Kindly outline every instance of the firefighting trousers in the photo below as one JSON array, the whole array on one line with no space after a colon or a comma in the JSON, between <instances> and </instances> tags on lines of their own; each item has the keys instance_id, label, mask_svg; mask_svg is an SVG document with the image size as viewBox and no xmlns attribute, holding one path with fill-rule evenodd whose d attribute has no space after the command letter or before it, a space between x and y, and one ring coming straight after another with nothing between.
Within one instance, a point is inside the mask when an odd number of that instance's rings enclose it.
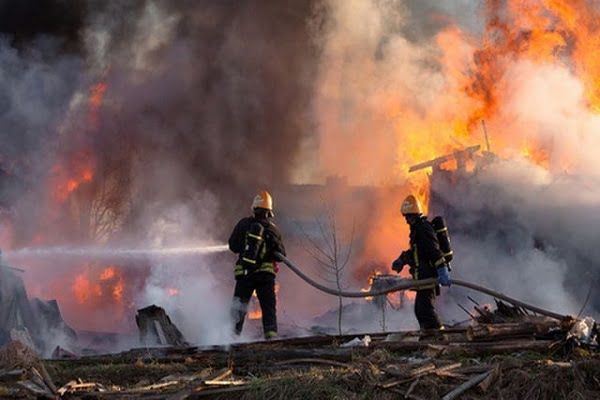
<instances>
[{"instance_id":1,"label":"firefighting trousers","mask_svg":"<svg viewBox=\"0 0 600 400\"><path fill-rule=\"evenodd\" d=\"M276 300L275 285L275 275L268 273L257 273L237 278L234 294L232 313L235 325L235 333L239 335L242 331L249 301L255 291L257 296L262 313L262 322L264 332L277 332Z\"/></svg>"},{"instance_id":2,"label":"firefighting trousers","mask_svg":"<svg viewBox=\"0 0 600 400\"><path fill-rule=\"evenodd\" d=\"M435 307L436 292L435 289L426 289L424 290L418 290L416 296L414 310L421 329L440 329L442 325L436 312Z\"/></svg>"}]
</instances>

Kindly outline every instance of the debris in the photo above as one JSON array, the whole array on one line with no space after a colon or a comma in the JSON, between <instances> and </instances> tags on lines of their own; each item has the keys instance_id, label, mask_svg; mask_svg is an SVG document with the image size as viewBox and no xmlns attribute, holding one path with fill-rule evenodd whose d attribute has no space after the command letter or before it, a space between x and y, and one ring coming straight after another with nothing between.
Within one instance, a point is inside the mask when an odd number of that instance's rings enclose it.
<instances>
[{"instance_id":1,"label":"debris","mask_svg":"<svg viewBox=\"0 0 600 400\"><path fill-rule=\"evenodd\" d=\"M345 368L350 368L353 366L348 363L344 363L332 360L323 359L309 358L303 359L295 359L287 360L275 363L275 365L281 366L281 365L304 364L321 364L328 365Z\"/></svg>"},{"instance_id":2,"label":"debris","mask_svg":"<svg viewBox=\"0 0 600 400\"><path fill-rule=\"evenodd\" d=\"M12 370L0 370L0 382L13 382L17 381L22 380L26 377L25 376L26 371L23 369L16 369Z\"/></svg>"},{"instance_id":3,"label":"debris","mask_svg":"<svg viewBox=\"0 0 600 400\"><path fill-rule=\"evenodd\" d=\"M410 396L414 389L418 384L420 382L420 378L417 378L409 387L406 393L404 394L404 398L406 399L410 398Z\"/></svg>"},{"instance_id":4,"label":"debris","mask_svg":"<svg viewBox=\"0 0 600 400\"><path fill-rule=\"evenodd\" d=\"M136 320L140 335L140 341L147 345L169 345L179 347L184 347L189 345L179 330L171 321L164 309L155 305L150 306L137 311Z\"/></svg>"},{"instance_id":5,"label":"debris","mask_svg":"<svg viewBox=\"0 0 600 400\"><path fill-rule=\"evenodd\" d=\"M500 354L527 351L542 352L550 350L552 346L556 342L545 340L510 340L512 341L484 342L451 343L443 345L430 344L428 349L434 352L436 357L442 355L448 356L481 356L487 354Z\"/></svg>"},{"instance_id":6,"label":"debris","mask_svg":"<svg viewBox=\"0 0 600 400\"><path fill-rule=\"evenodd\" d=\"M428 374L434 371L437 367L433 364L429 363L417 368L416 368L404 373L400 372L401 373L387 369L383 371L393 376L401 377L401 379L386 383L381 386L383 389L387 389L395 387L399 385Z\"/></svg>"},{"instance_id":7,"label":"debris","mask_svg":"<svg viewBox=\"0 0 600 400\"><path fill-rule=\"evenodd\" d=\"M69 382L56 391L62 396L68 393L78 393L101 392L107 392L107 388L101 384L93 382L87 383L84 382L80 379Z\"/></svg>"},{"instance_id":8,"label":"debris","mask_svg":"<svg viewBox=\"0 0 600 400\"><path fill-rule=\"evenodd\" d=\"M500 373L500 368L498 365L493 368L492 373L487 376L479 385L479 388L486 394L497 379Z\"/></svg>"},{"instance_id":9,"label":"debris","mask_svg":"<svg viewBox=\"0 0 600 400\"><path fill-rule=\"evenodd\" d=\"M226 368L218 371L209 376L206 380L216 381L227 378L228 377L232 375L232 371L230 368Z\"/></svg>"},{"instance_id":10,"label":"debris","mask_svg":"<svg viewBox=\"0 0 600 400\"><path fill-rule=\"evenodd\" d=\"M246 384L248 382L241 380L226 380L222 381L218 380L209 380L211 381L206 381L205 380L204 385L209 386L237 386Z\"/></svg>"},{"instance_id":11,"label":"debris","mask_svg":"<svg viewBox=\"0 0 600 400\"><path fill-rule=\"evenodd\" d=\"M54 359L76 359L80 357L74 353L67 350L59 346L57 346L53 352L51 358Z\"/></svg>"},{"instance_id":12,"label":"debris","mask_svg":"<svg viewBox=\"0 0 600 400\"><path fill-rule=\"evenodd\" d=\"M0 368L8 370L15 370L19 369L25 371L21 376L21 380L17 383L22 387L32 390L37 395L57 394L56 388L45 367L35 352L20 341L13 341L0 348Z\"/></svg>"},{"instance_id":13,"label":"debris","mask_svg":"<svg viewBox=\"0 0 600 400\"><path fill-rule=\"evenodd\" d=\"M468 340L494 340L503 338L530 337L547 333L550 329L559 327L560 323L555 320L539 318L515 323L511 323L479 324L469 327L467 333Z\"/></svg>"},{"instance_id":14,"label":"debris","mask_svg":"<svg viewBox=\"0 0 600 400\"><path fill-rule=\"evenodd\" d=\"M0 348L0 368L7 369L18 369L16 368L28 369L32 367L41 365L38 355L32 350L20 341L12 341Z\"/></svg>"},{"instance_id":15,"label":"debris","mask_svg":"<svg viewBox=\"0 0 600 400\"><path fill-rule=\"evenodd\" d=\"M127 391L128 392L144 392L160 390L174 386L179 384L181 382L179 381L167 381L169 382L164 382L140 387Z\"/></svg>"},{"instance_id":16,"label":"debris","mask_svg":"<svg viewBox=\"0 0 600 400\"><path fill-rule=\"evenodd\" d=\"M456 152L435 158L425 162L415 165L409 167L409 172L413 172L424 169L428 168L439 169L441 165L448 161L455 158L458 164L464 163L464 159L467 158L472 157L473 154L480 150L481 146L476 144L476 146L472 146Z\"/></svg>"},{"instance_id":17,"label":"debris","mask_svg":"<svg viewBox=\"0 0 600 400\"><path fill-rule=\"evenodd\" d=\"M597 345L596 337L595 333L596 327L596 323L594 319L590 317L586 317L585 319L577 321L568 334L568 338L573 338L580 342L580 343Z\"/></svg>"},{"instance_id":18,"label":"debris","mask_svg":"<svg viewBox=\"0 0 600 400\"><path fill-rule=\"evenodd\" d=\"M371 342L371 338L369 335L365 335L363 339L360 339L357 337L352 340L341 345L340 347L344 348L351 347L368 347Z\"/></svg>"},{"instance_id":19,"label":"debris","mask_svg":"<svg viewBox=\"0 0 600 400\"><path fill-rule=\"evenodd\" d=\"M441 400L452 400L457 398L465 392L471 388L477 385L487 378L487 377L491 375L493 371L489 371L482 374L478 375L466 382L462 384L444 396Z\"/></svg>"}]
</instances>

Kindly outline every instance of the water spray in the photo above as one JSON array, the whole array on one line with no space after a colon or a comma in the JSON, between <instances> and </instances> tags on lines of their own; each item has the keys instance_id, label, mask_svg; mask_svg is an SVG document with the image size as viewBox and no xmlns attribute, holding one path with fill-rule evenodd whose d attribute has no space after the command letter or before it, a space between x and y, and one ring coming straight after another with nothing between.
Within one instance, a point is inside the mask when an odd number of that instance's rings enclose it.
<instances>
[{"instance_id":1,"label":"water spray","mask_svg":"<svg viewBox=\"0 0 600 400\"><path fill-rule=\"evenodd\" d=\"M228 251L228 245L206 245L204 246L170 247L160 248L113 248L91 247L73 247L65 246L24 248L3 253L6 258L13 259L35 257L48 257L52 256L67 257L84 257L107 258L141 258L155 256L184 256L210 254Z\"/></svg>"}]
</instances>

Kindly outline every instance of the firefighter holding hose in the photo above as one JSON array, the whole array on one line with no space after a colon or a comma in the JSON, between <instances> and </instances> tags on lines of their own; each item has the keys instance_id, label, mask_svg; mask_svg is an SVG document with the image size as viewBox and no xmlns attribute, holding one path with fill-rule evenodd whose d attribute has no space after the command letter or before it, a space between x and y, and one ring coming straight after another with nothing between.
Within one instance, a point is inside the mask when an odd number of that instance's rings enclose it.
<instances>
[{"instance_id":1,"label":"firefighter holding hose","mask_svg":"<svg viewBox=\"0 0 600 400\"><path fill-rule=\"evenodd\" d=\"M450 281L448 263L448 259L452 253L444 253L440 248L440 243L438 237L438 232L443 232L444 226L440 228L433 226L441 220L443 226L443 219L437 217L430 223L424 215L422 207L418 199L414 195L409 195L402 204L401 211L410 227L410 249L403 252L392 264L392 269L400 273L405 265L409 265L411 273L416 280L439 277L439 283L444 286L450 286ZM439 286L417 290L414 310L421 329L441 329L442 325L435 309L435 300L439 292Z\"/></svg>"},{"instance_id":2,"label":"firefighter holding hose","mask_svg":"<svg viewBox=\"0 0 600 400\"><path fill-rule=\"evenodd\" d=\"M271 220L274 216L272 196L264 189L254 199L252 205L253 215L240 220L235 227L228 241L230 250L239 255L234 271L236 282L232 310L232 314L235 325L235 332L238 336L241 333L249 301L255 290L262 312L262 321L265 339L271 339L277 337L276 295L275 290L275 276L279 259L274 253L278 252L285 256L285 250L279 230Z\"/></svg>"}]
</instances>

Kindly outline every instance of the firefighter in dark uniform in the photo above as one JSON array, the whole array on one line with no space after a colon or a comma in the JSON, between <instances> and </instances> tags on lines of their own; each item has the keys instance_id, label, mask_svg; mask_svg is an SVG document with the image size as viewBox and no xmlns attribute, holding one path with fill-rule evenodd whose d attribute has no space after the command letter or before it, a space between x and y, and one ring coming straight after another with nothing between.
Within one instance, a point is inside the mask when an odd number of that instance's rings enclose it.
<instances>
[{"instance_id":1,"label":"firefighter in dark uniform","mask_svg":"<svg viewBox=\"0 0 600 400\"><path fill-rule=\"evenodd\" d=\"M430 278L439 278L439 283L444 286L449 286L450 282L448 266L441 250L436 233L432 225L423 214L421 204L415 196L409 195L402 204L401 211L410 227L410 249L403 252L392 264L392 269L400 273L405 265L409 265L414 279L419 280ZM414 310L421 329L441 329L442 325L435 310L435 300L440 291L438 285L434 287L417 290Z\"/></svg>"},{"instance_id":2,"label":"firefighter in dark uniform","mask_svg":"<svg viewBox=\"0 0 600 400\"><path fill-rule=\"evenodd\" d=\"M230 250L239 255L235 268L235 276L236 282L232 312L235 325L235 332L238 336L242 330L248 304L255 290L262 312L262 321L265 339L271 339L277 337L276 295L275 288L275 277L278 259L273 253L278 252L285 255L285 250L279 230L271 220L274 216L272 196L266 191L261 191L254 199L252 206L253 216L244 218L237 223L228 241Z\"/></svg>"}]
</instances>

